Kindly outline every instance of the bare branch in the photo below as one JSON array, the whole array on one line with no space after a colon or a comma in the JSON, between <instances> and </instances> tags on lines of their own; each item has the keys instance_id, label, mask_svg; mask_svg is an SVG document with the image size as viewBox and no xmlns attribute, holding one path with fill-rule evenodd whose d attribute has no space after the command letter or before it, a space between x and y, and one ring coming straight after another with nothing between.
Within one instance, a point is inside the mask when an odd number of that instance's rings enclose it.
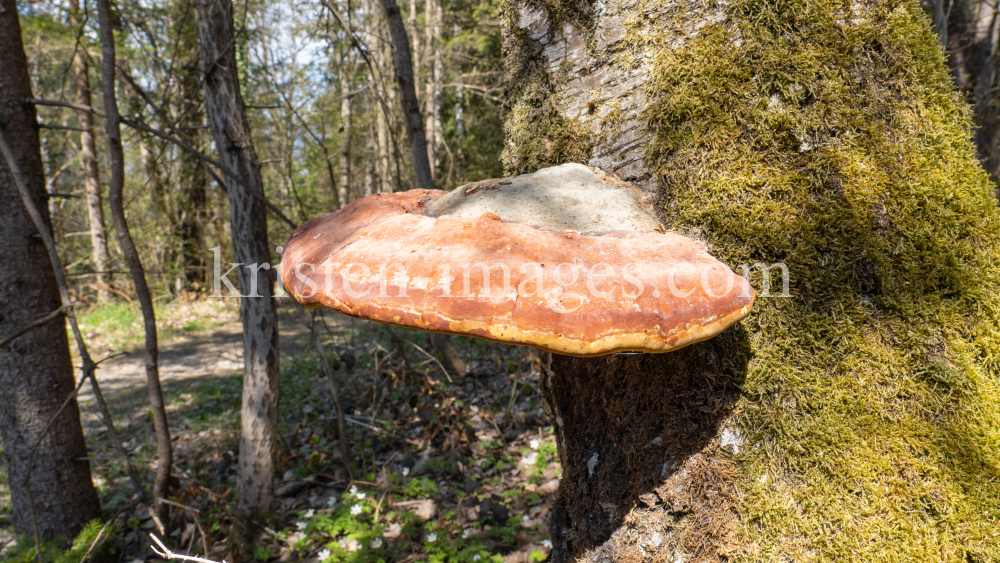
<instances>
[{"instance_id":1,"label":"bare branch","mask_svg":"<svg viewBox=\"0 0 1000 563\"><path fill-rule=\"evenodd\" d=\"M69 126L49 124L43 123L39 123L38 126L42 129L61 130L65 130L83 132L87 132L88 130L84 128Z\"/></svg>"},{"instance_id":2,"label":"bare branch","mask_svg":"<svg viewBox=\"0 0 1000 563\"><path fill-rule=\"evenodd\" d=\"M100 117L106 117L104 112L90 106L69 102L55 100L35 99L28 99L27 101L35 105L59 107L65 107L82 111L86 111L91 113Z\"/></svg>"},{"instance_id":3,"label":"bare branch","mask_svg":"<svg viewBox=\"0 0 1000 563\"><path fill-rule=\"evenodd\" d=\"M197 563L218 563L212 560L200 557L183 555L175 553L169 550L159 538L153 534L149 534L150 538L155 542L159 549L155 546L150 546L153 551L162 558L168 560L174 560L189 561ZM227 563L224 559L221 563Z\"/></svg>"},{"instance_id":4,"label":"bare branch","mask_svg":"<svg viewBox=\"0 0 1000 563\"><path fill-rule=\"evenodd\" d=\"M136 121L122 117L120 121L129 127L149 133L175 144L203 161L220 169L226 175L241 183L239 176L224 167L222 163L206 155L189 144L165 132L158 130ZM101 117L106 117L105 113L95 108L69 102L39 99L29 99L28 102L38 105L64 107L90 112ZM293 230L299 226L287 217L282 211L265 197L253 191L254 197L259 197L267 207ZM209 169L209 172L225 191L225 183Z\"/></svg>"},{"instance_id":5,"label":"bare branch","mask_svg":"<svg viewBox=\"0 0 1000 563\"><path fill-rule=\"evenodd\" d=\"M10 336L0 340L0 347L2 347L13 341L23 335L35 329L46 325L53 320L63 315L67 308L65 305L50 313L44 317L33 322L27 326Z\"/></svg>"},{"instance_id":6,"label":"bare branch","mask_svg":"<svg viewBox=\"0 0 1000 563\"><path fill-rule=\"evenodd\" d=\"M447 371L438 359L426 351L415 343L410 342L410 344L429 358L433 360L441 369L450 384L453 381Z\"/></svg>"}]
</instances>

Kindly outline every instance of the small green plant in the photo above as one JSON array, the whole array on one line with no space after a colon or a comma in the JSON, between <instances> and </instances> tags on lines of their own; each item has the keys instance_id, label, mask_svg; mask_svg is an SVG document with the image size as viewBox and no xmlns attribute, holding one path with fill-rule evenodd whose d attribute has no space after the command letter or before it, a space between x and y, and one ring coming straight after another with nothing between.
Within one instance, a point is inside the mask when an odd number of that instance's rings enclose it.
<instances>
[{"instance_id":1,"label":"small green plant","mask_svg":"<svg viewBox=\"0 0 1000 563\"><path fill-rule=\"evenodd\" d=\"M42 557L44 561L55 563L78 563L89 550L88 561L96 563L109 563L115 560L115 550L109 546L114 544L107 540L120 536L120 526L110 526L106 528L102 521L95 519L87 524L76 537L68 549L62 548L63 538L57 538L42 543L41 547ZM33 563L37 561L36 547L33 538L22 536L17 539L16 545L12 553L8 553L6 560L12 563Z\"/></svg>"}]
</instances>

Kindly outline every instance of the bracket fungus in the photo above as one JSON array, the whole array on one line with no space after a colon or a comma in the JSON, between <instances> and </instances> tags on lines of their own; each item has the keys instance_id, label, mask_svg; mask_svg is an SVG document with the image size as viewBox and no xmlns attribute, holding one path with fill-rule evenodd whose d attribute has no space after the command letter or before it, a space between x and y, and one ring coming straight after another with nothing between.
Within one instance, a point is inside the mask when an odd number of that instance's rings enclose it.
<instances>
[{"instance_id":1,"label":"bracket fungus","mask_svg":"<svg viewBox=\"0 0 1000 563\"><path fill-rule=\"evenodd\" d=\"M509 179L490 180L469 184L451 192L424 190L378 194L356 200L342 209L311 220L296 229L287 242L280 270L285 289L307 308L325 306L356 317L430 331L473 336L576 356L595 356L624 351L667 352L711 337L745 317L752 308L754 293L748 282L687 237L662 230L658 222L644 210L636 187L579 164L568 164Z\"/></svg>"}]
</instances>

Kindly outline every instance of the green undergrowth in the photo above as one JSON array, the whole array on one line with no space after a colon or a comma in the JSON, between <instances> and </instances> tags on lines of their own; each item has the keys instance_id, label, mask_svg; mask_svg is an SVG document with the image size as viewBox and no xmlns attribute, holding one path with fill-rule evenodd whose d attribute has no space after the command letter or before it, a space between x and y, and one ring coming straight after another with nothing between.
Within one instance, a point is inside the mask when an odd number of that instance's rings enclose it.
<instances>
[{"instance_id":1,"label":"green undergrowth","mask_svg":"<svg viewBox=\"0 0 1000 563\"><path fill-rule=\"evenodd\" d=\"M77 563L84 560L94 563L111 563L120 559L120 552L114 547L121 531L119 526L107 526L99 520L92 520L80 531L67 549L61 537L41 543L41 553L44 561L54 563ZM4 560L10 563L36 563L38 560L35 543L30 536L20 536L13 550L4 554Z\"/></svg>"},{"instance_id":2,"label":"green undergrowth","mask_svg":"<svg viewBox=\"0 0 1000 563\"><path fill-rule=\"evenodd\" d=\"M1000 552L1000 220L992 186L977 161L971 139L970 111L954 90L935 36L916 1L850 2L835 0L736 0L725 7L726 20L706 27L679 48L657 50L646 118L656 136L646 155L664 190L663 212L675 230L701 233L718 257L729 264L785 262L790 270L792 298L761 298L745 322L754 348L738 412L750 444L738 460L745 468L738 511L742 529L739 561L998 561Z\"/></svg>"},{"instance_id":3,"label":"green undergrowth","mask_svg":"<svg viewBox=\"0 0 1000 563\"><path fill-rule=\"evenodd\" d=\"M138 303L130 303L116 300L95 305L79 314L80 327L90 343L107 346L117 351L124 351L143 346L144 339L142 314ZM161 302L154 303L159 339L165 344L187 335L207 332L220 324L217 317L227 306L220 301L203 300L192 303L185 303L179 300Z\"/></svg>"}]
</instances>

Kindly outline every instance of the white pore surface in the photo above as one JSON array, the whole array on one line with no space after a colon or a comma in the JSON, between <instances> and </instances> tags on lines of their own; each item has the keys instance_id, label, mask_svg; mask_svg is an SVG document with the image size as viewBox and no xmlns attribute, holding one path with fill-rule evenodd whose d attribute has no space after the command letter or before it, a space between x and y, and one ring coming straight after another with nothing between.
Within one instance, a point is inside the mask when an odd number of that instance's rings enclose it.
<instances>
[{"instance_id":1,"label":"white pore surface","mask_svg":"<svg viewBox=\"0 0 1000 563\"><path fill-rule=\"evenodd\" d=\"M466 191L472 185L459 188L431 203L428 208L428 216L453 215L474 219L490 212L506 221L530 225L556 231L572 230L585 234L602 234L614 231L638 231L651 232L659 227L657 220L640 205L638 189L623 183L602 183L589 168L580 164L563 164L512 178L511 184L488 188L484 186L466 196Z\"/></svg>"}]
</instances>

